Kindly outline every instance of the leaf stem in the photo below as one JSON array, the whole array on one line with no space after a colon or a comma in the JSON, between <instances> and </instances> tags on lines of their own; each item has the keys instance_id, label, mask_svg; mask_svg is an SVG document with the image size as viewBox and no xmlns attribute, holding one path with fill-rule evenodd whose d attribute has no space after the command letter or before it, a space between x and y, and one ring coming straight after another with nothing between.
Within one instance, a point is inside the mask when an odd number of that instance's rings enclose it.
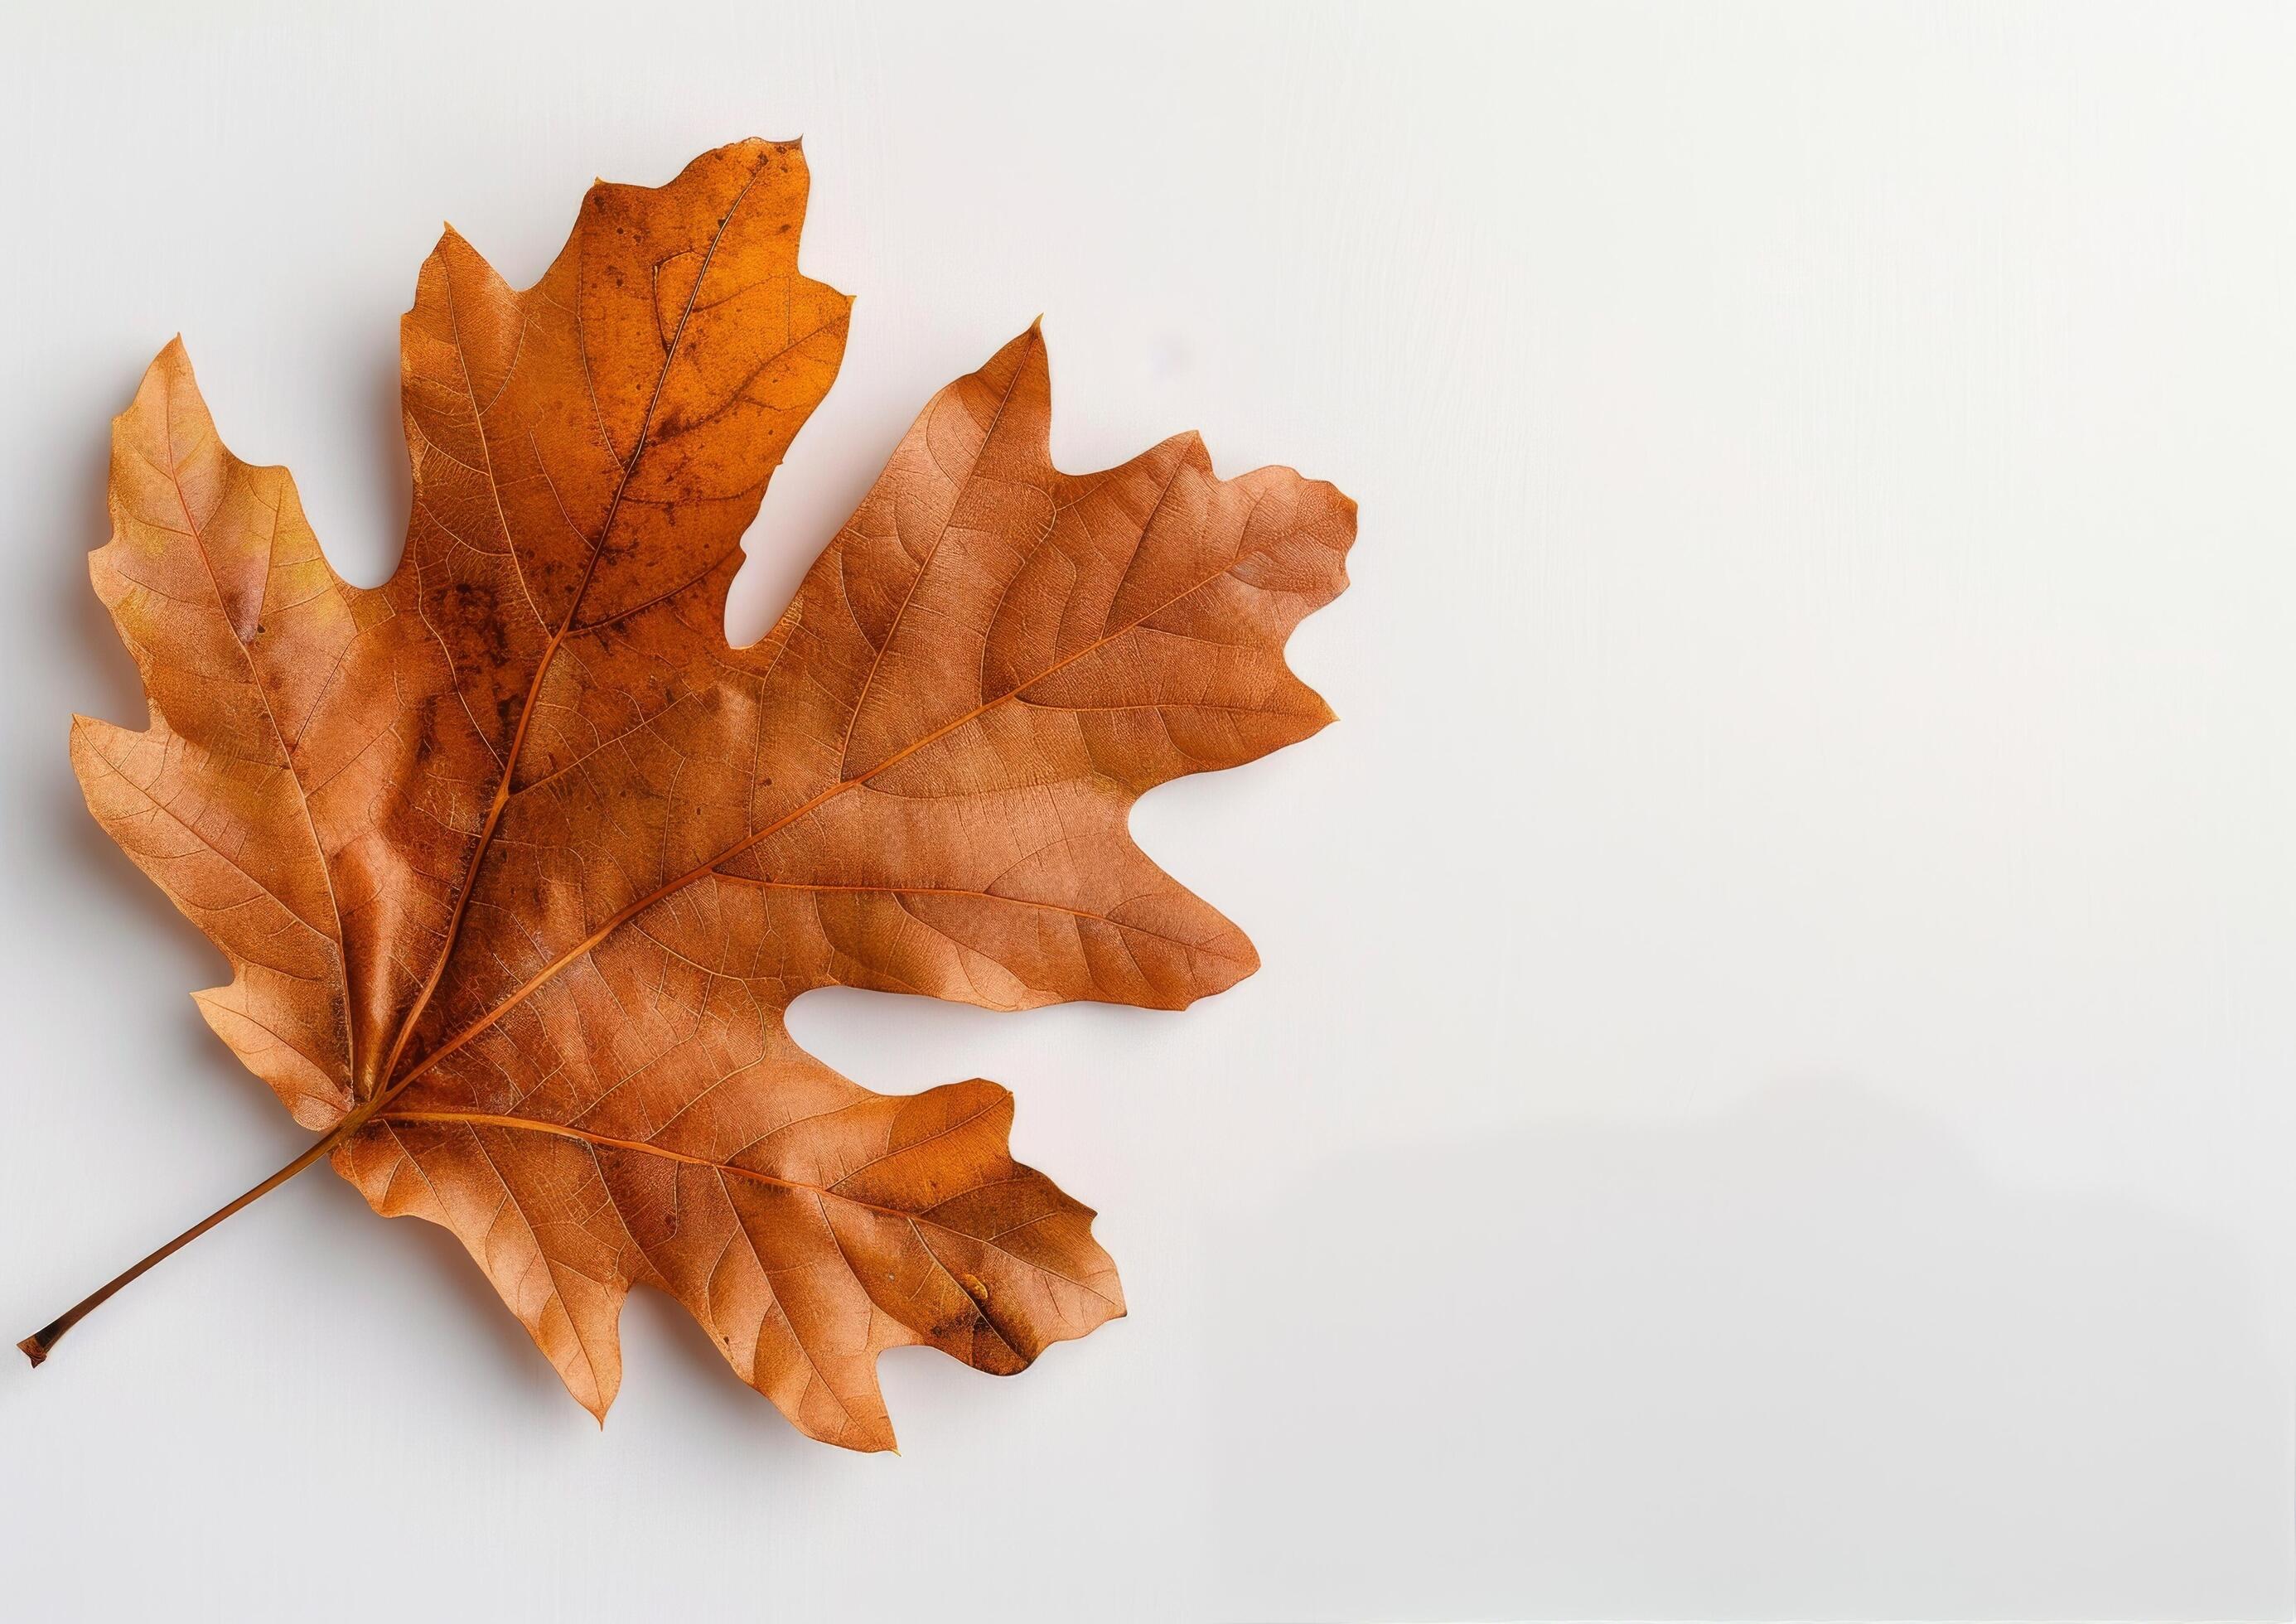
<instances>
[{"instance_id":1,"label":"leaf stem","mask_svg":"<svg viewBox=\"0 0 2296 1624\"><path fill-rule=\"evenodd\" d=\"M272 1175L139 1260L17 1346L36 1368L45 1361L58 1341L78 1322L130 1283L201 1235L323 1159L360 1128L398 1090L382 1090Z\"/></svg>"}]
</instances>

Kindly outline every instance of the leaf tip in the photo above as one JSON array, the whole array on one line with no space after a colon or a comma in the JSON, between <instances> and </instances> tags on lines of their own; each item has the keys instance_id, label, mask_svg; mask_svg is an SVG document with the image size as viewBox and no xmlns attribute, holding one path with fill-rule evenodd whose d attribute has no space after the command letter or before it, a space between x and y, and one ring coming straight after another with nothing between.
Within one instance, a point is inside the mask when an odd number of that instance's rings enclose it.
<instances>
[{"instance_id":1,"label":"leaf tip","mask_svg":"<svg viewBox=\"0 0 2296 1624\"><path fill-rule=\"evenodd\" d=\"M144 406L144 390L154 386L165 393L179 381L190 383L197 390L183 335L178 332L159 350L146 368L135 399L111 420L116 436Z\"/></svg>"}]
</instances>

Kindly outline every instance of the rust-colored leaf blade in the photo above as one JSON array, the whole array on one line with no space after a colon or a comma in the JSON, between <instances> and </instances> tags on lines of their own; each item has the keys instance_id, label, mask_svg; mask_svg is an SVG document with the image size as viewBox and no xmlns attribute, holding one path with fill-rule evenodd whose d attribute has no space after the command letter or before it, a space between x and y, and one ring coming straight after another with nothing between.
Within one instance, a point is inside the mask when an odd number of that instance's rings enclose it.
<instances>
[{"instance_id":1,"label":"rust-colored leaf blade","mask_svg":"<svg viewBox=\"0 0 2296 1624\"><path fill-rule=\"evenodd\" d=\"M1244 935L1140 852L1126 828L1131 802L1170 777L1240 764L1316 732L1331 716L1283 657L1296 622L1342 590L1354 505L1329 486L1275 468L1222 481L1193 435L1090 476L1053 467L1047 357L1034 327L931 400L769 636L744 650L725 641L724 597L767 480L835 374L849 302L796 268L807 176L796 148L752 141L703 156L665 188L594 187L566 249L532 290L512 291L451 230L424 266L405 330L404 398L415 494L405 561L381 588L353 589L329 571L283 472L241 464L217 440L178 345L159 358L115 438L112 540L95 555L94 579L143 669L154 715L143 734L79 720L73 750L95 816L227 956L234 980L201 999L214 1028L276 1090L380 1213L423 1217L455 1232L579 1401L602 1418L619 1386L619 1309L639 1284L679 1300L740 1374L809 1435L857 1449L892 1446L874 1364L885 1348L924 1344L999 1374L1123 1313L1121 1286L1083 1207L1009 1154L1010 1095L978 1079L904 1098L873 1095L802 1052L783 1021L795 997L828 985L923 993L1006 1010L1078 998L1177 1009L1257 966Z\"/></svg>"}]
</instances>

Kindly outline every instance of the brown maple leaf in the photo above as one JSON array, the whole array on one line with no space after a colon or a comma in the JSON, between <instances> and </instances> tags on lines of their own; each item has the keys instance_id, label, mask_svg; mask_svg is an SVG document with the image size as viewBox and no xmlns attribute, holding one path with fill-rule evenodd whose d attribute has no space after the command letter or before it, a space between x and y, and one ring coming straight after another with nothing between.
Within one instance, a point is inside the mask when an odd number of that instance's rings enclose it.
<instances>
[{"instance_id":1,"label":"brown maple leaf","mask_svg":"<svg viewBox=\"0 0 2296 1624\"><path fill-rule=\"evenodd\" d=\"M242 463L218 440L179 343L161 353L114 429L111 541L92 556L94 583L141 667L153 716L144 732L76 718L71 753L94 816L230 960L231 983L195 996L215 1030L319 1138L303 1156L22 1345L37 1363L78 1317L151 1263L324 1155L383 1214L422 1216L456 1234L580 1401L602 1417L620 1381L617 1316L633 1284L669 1292L704 1325L736 1371L809 1435L865 1450L893 1442L873 1368L883 1348L921 1342L1001 1374L1124 1311L1114 1266L1090 1236L1091 1212L1007 1153L1010 1095L980 1079L896 1098L862 1089L797 1047L783 1013L807 989L840 984L1016 1009L1077 998L1174 1008L1233 984L1257 963L1242 933L1146 858L1127 833L1130 803L1170 777L1240 764L1316 731L1330 713L1282 658L1290 628L1342 588L1353 504L1282 468L1221 481L1193 435L1086 477L1051 465L1047 362L1034 327L931 400L763 642L729 646L724 599L768 478L836 373L850 301L797 269L807 174L797 147L750 141L704 155L667 187L594 186L566 249L533 289L514 291L451 229L424 265L403 332L403 401L414 493L403 562L380 589L348 586L329 569L284 471Z\"/></svg>"}]
</instances>

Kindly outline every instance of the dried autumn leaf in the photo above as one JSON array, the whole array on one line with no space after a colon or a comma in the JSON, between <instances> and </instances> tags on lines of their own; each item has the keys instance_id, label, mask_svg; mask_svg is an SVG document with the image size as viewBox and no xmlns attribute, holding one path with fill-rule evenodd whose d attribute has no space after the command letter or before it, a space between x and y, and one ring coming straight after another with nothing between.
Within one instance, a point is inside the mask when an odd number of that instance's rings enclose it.
<instances>
[{"instance_id":1,"label":"dried autumn leaf","mask_svg":"<svg viewBox=\"0 0 2296 1624\"><path fill-rule=\"evenodd\" d=\"M1341 589L1354 508L1333 488L1274 468L1221 481L1193 435L1088 477L1052 467L1046 357L1034 328L932 399L768 637L737 650L724 637L724 600L767 481L840 365L850 301L797 270L807 176L798 148L751 141L702 156L666 188L595 185L567 247L535 288L514 291L451 229L423 267L403 331L403 400L414 492L404 561L381 589L348 586L327 565L284 471L242 463L218 440L179 343L160 355L114 432L111 540L93 556L94 581L141 667L153 716L144 732L76 718L71 752L94 816L229 958L231 983L196 996L211 1027L321 1140L218 1218L325 1153L381 1214L425 1217L456 1234L582 1404L603 1416L620 1382L617 1316L633 1284L669 1292L705 1326L734 1369L809 1435L864 1450L893 1442L873 1369L882 1349L922 1342L999 1374L1123 1312L1119 1285L1084 1208L1007 1152L1010 1095L980 1079L892 1098L858 1087L795 1046L783 1013L805 990L832 985L920 993L1007 1010L1078 998L1174 1008L1231 985L1257 963L1242 933L1146 858L1126 829L1131 801L1175 775L1239 764L1315 732L1330 715L1282 659L1290 628ZM91 1301L24 1345L37 1362Z\"/></svg>"}]
</instances>

